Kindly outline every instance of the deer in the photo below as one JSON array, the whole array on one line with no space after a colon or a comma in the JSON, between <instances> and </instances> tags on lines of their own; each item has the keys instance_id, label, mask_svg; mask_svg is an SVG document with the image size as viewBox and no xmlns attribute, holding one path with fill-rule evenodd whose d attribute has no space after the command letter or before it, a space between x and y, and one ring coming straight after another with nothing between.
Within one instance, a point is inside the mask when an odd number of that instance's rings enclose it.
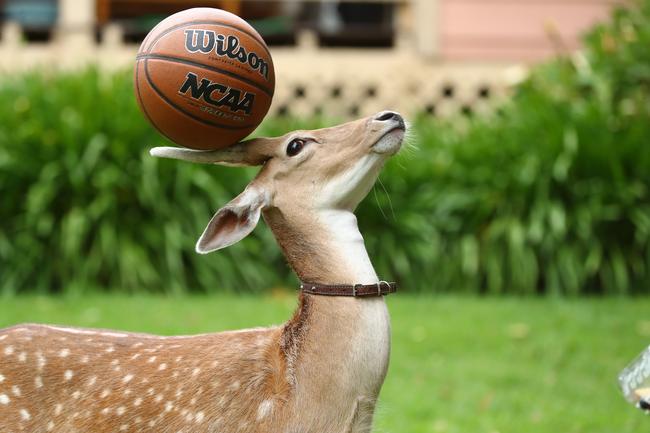
<instances>
[{"instance_id":1,"label":"deer","mask_svg":"<svg viewBox=\"0 0 650 433\"><path fill-rule=\"evenodd\" d=\"M390 319L384 296L397 290L396 285L379 279L371 263L353 211L374 185L385 162L400 150L407 128L402 115L387 110L372 116L327 128L308 131L294 131L277 138L253 138L219 150L204 151L162 146L150 150L152 156L198 163L262 167L243 192L215 213L196 244L196 252L206 254L232 245L251 233L262 216L301 282L297 310L287 322L278 326L185 336L161 336L120 331L35 324L23 324L0 330L0 433L109 433L132 432L159 433L367 433L371 431L375 406L388 369L390 349Z\"/></svg>"}]
</instances>

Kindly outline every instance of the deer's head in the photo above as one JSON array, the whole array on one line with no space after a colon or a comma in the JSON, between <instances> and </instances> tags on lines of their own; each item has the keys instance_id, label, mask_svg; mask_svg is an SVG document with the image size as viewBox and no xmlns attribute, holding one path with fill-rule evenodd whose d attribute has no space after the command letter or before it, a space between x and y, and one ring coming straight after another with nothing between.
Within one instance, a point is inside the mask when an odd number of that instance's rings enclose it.
<instances>
[{"instance_id":1,"label":"deer's head","mask_svg":"<svg viewBox=\"0 0 650 433\"><path fill-rule=\"evenodd\" d=\"M221 150L203 151L166 147L151 149L152 156L178 159L193 162L240 166L262 166L260 172L244 191L215 214L196 245L197 253L208 253L236 243L250 233L258 223L262 211L274 208L281 212L332 210L353 210L371 189L386 159L399 151L405 134L405 122L397 112L384 111L373 116L329 128L307 131L295 131L277 138L258 138L242 142Z\"/></svg>"}]
</instances>

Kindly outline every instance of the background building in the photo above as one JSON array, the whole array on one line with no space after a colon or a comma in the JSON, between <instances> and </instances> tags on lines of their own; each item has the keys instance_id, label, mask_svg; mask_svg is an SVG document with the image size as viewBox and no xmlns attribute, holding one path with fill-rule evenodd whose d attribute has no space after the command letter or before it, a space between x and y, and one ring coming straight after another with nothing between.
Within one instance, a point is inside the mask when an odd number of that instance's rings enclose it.
<instances>
[{"instance_id":1,"label":"background building","mask_svg":"<svg viewBox=\"0 0 650 433\"><path fill-rule=\"evenodd\" d=\"M218 7L234 12L253 24L272 47L278 78L278 86L272 112L278 114L319 114L346 117L389 107L409 113L420 112L443 116L460 111L470 113L489 110L490 102L502 96L510 85L525 76L525 65L558 54L566 54L578 49L580 32L607 15L615 0L410 0L349 1L345 0L270 1L218 0L195 1L179 0L0 0L2 31L0 39L0 70L8 72L39 67L73 68L91 63L110 69L130 67L140 42L151 28L165 16L186 8L200 6Z\"/></svg>"}]
</instances>

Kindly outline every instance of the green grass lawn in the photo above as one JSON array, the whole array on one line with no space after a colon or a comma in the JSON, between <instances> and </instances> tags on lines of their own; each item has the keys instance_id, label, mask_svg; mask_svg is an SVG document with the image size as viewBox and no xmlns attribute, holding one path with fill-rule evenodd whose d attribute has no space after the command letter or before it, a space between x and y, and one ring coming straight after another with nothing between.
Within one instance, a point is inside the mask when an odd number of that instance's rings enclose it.
<instances>
[{"instance_id":1,"label":"green grass lawn","mask_svg":"<svg viewBox=\"0 0 650 433\"><path fill-rule=\"evenodd\" d=\"M399 295L388 298L393 324L393 344L391 364L378 407L375 431L380 433L527 432L569 433L573 432L612 433L650 431L650 421L622 399L616 383L617 373L650 342L650 299L576 300L414 297ZM0 300L0 327L27 321L110 328L163 334L194 333L281 323L288 317L295 304L294 296L254 297L219 296L182 298L99 296L76 298L22 297Z\"/></svg>"}]
</instances>

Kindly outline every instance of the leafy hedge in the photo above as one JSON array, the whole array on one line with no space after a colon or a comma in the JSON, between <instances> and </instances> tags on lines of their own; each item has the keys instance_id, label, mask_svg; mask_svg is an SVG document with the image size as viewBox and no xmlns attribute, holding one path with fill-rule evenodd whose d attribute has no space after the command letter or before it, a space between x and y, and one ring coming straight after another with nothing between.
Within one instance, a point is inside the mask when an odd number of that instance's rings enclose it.
<instances>
[{"instance_id":1,"label":"leafy hedge","mask_svg":"<svg viewBox=\"0 0 650 433\"><path fill-rule=\"evenodd\" d=\"M443 123L424 118L415 121L416 151L406 152L388 165L381 178L388 195L378 186L357 212L370 252L382 278L397 278L406 289L416 291L460 291L476 293L516 293L589 294L648 293L650 289L650 148L650 0L645 0L634 10L618 9L611 22L590 32L584 57L557 60L536 69L496 117ZM236 195L254 175L254 170L216 168L150 158L147 149L165 143L141 116L134 102L130 73L106 75L91 69L81 73L3 77L0 81L0 293L101 290L162 291L262 290L271 286L295 283L268 229L262 225L246 241L220 252L201 257L193 252L194 242L215 210ZM317 127L322 121L267 120L260 134L276 135L298 127Z\"/></svg>"}]
</instances>

